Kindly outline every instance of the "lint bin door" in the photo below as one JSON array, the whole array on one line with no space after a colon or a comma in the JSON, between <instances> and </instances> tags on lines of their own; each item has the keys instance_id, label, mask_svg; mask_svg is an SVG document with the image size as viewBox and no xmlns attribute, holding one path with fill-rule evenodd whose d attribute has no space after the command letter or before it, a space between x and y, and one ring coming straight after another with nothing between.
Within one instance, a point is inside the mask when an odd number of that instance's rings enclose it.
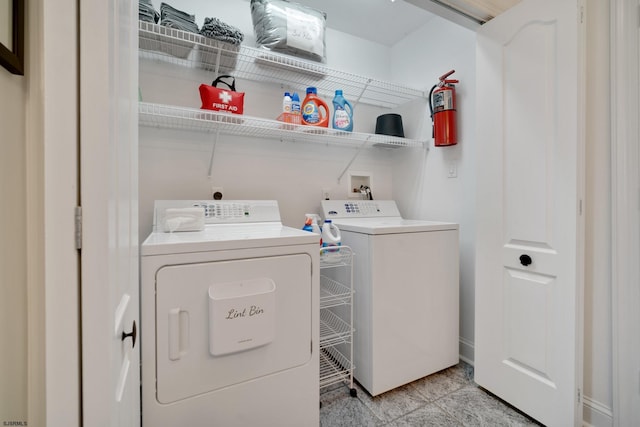
<instances>
[{"instance_id":1,"label":"lint bin door","mask_svg":"<svg viewBox=\"0 0 640 427\"><path fill-rule=\"evenodd\" d=\"M161 403L169 403L304 365L311 360L311 257L305 253L272 257L224 261L163 267L156 273L156 322L157 400ZM227 299L227 316L211 317L210 308L218 304L216 298L220 302ZM257 320L242 325L233 322L251 317ZM248 337L255 339L243 348L241 342ZM212 344L212 338L225 338ZM253 305L254 315L249 316Z\"/></svg>"},{"instance_id":2,"label":"lint bin door","mask_svg":"<svg viewBox=\"0 0 640 427\"><path fill-rule=\"evenodd\" d=\"M254 349L261 346L270 344L275 339L275 317L276 309L275 298L276 286L272 279L266 278L255 279L213 284L209 287L209 349L212 356L219 356Z\"/></svg>"}]
</instances>

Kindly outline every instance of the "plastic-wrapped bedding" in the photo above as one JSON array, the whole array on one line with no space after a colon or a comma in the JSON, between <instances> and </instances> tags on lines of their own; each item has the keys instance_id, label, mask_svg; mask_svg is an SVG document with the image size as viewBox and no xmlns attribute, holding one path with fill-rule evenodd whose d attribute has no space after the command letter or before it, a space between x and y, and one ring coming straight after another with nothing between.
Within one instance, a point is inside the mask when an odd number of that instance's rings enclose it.
<instances>
[{"instance_id":1,"label":"plastic-wrapped bedding","mask_svg":"<svg viewBox=\"0 0 640 427\"><path fill-rule=\"evenodd\" d=\"M325 42L326 14L322 12L297 3L284 0L251 0L251 13L257 43L259 47L271 50L321 62L326 62L326 46Z\"/></svg>"}]
</instances>

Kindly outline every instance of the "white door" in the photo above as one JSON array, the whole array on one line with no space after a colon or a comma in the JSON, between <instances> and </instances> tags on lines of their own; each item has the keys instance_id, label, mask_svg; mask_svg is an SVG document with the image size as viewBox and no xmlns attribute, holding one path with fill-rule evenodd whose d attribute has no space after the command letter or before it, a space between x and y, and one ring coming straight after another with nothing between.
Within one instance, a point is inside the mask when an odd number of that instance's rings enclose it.
<instances>
[{"instance_id":1,"label":"white door","mask_svg":"<svg viewBox=\"0 0 640 427\"><path fill-rule=\"evenodd\" d=\"M126 0L108 0L96 2L82 2L80 9L80 100L81 202L83 210L83 239L81 255L82 323L82 386L83 426L140 426L139 338L131 335L123 338L123 333L130 334L139 324L139 303L137 204L137 2Z\"/></svg>"},{"instance_id":2,"label":"white door","mask_svg":"<svg viewBox=\"0 0 640 427\"><path fill-rule=\"evenodd\" d=\"M582 261L583 231L582 202L583 186L584 72L583 57L584 7L581 0L525 0L480 28L477 35L478 211L476 262L475 379L478 384L548 426L580 425L582 418L581 386L582 382Z\"/></svg>"}]
</instances>

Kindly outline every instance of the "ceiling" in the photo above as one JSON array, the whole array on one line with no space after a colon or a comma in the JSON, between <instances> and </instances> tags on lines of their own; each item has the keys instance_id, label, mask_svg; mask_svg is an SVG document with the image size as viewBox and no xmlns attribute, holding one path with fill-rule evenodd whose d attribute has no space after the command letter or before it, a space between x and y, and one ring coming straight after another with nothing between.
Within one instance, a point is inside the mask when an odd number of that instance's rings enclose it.
<instances>
[{"instance_id":1,"label":"ceiling","mask_svg":"<svg viewBox=\"0 0 640 427\"><path fill-rule=\"evenodd\" d=\"M521 0L394 0L291 0L327 13L327 27L388 46L392 46L405 37L436 17L435 12L467 27L479 25L477 23L466 18L452 17L452 9L461 10L467 15L481 21L486 21L512 6Z\"/></svg>"}]
</instances>

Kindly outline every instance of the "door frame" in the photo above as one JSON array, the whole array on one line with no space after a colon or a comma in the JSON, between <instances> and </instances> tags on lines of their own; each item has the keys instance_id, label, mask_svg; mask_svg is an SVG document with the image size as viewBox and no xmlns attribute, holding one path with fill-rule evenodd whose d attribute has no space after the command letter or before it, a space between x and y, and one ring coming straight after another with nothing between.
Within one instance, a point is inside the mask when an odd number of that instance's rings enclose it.
<instances>
[{"instance_id":1,"label":"door frame","mask_svg":"<svg viewBox=\"0 0 640 427\"><path fill-rule=\"evenodd\" d=\"M612 325L613 417L615 426L638 425L640 418L640 396L638 389L640 366L637 356L640 352L640 340L637 327L640 323L640 291L638 287L640 272L636 261L640 258L640 237L639 182L640 176L638 163L640 156L637 143L640 135L637 118L640 113L640 89L637 78L640 74L638 0L611 0L611 155L612 261Z\"/></svg>"},{"instance_id":2,"label":"door frame","mask_svg":"<svg viewBox=\"0 0 640 427\"><path fill-rule=\"evenodd\" d=\"M77 55L77 0L46 1L34 0L26 3L27 34L26 41L27 116L26 129L27 229L28 369L28 425L80 425L81 407L80 345L79 334L79 259L76 247L74 209L78 203L78 134L77 100L78 88Z\"/></svg>"}]
</instances>

